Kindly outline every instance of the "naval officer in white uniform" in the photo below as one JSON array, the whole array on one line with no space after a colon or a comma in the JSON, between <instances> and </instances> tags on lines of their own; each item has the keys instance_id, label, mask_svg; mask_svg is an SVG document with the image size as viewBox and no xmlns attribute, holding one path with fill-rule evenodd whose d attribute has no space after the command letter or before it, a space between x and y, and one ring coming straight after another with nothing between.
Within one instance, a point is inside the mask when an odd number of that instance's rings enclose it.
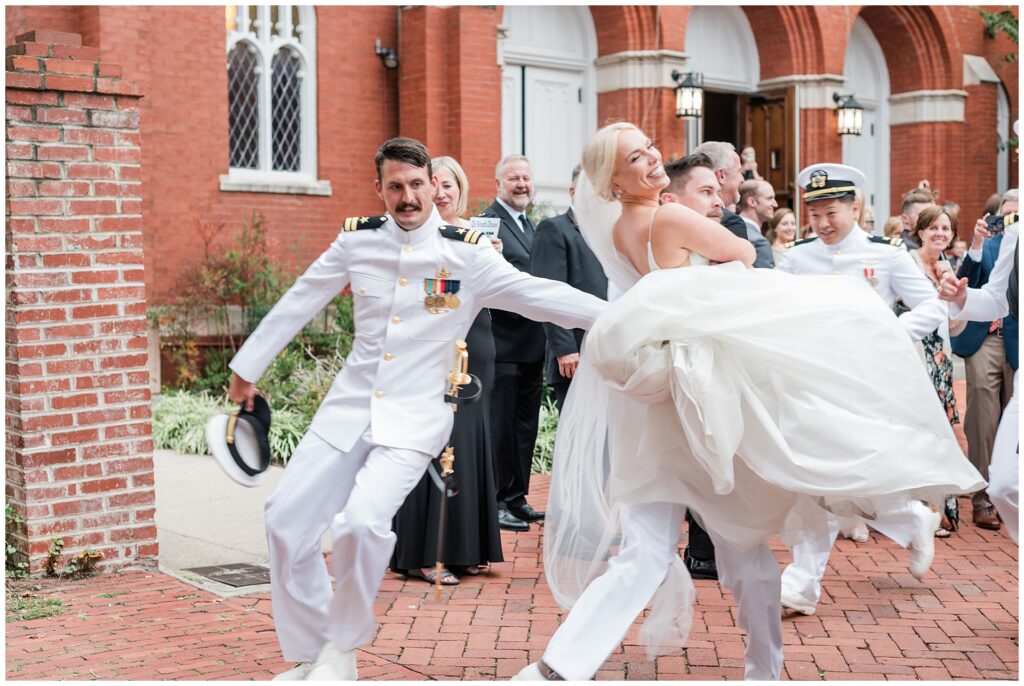
<instances>
[{"instance_id":1,"label":"naval officer in white uniform","mask_svg":"<svg viewBox=\"0 0 1024 686\"><path fill-rule=\"evenodd\" d=\"M443 450L452 428L453 414L443 397L457 339L464 338L481 307L495 307L569 329L588 328L607 303L562 283L533 277L510 266L478 232L445 226L431 200L437 188L426 148L416 140L398 137L383 144L376 154L377 191L388 210L387 215L349 219L336 239L283 296L231 361L230 399L249 403L256 392L255 384L276 355L345 285L352 284L355 330L354 346L265 507L275 625L284 657L300 664L279 678L297 680L351 680L356 678L355 648L372 638L376 627L373 604L396 540L390 522L411 489L419 482L430 461ZM318 541L329 528L332 540L333 589Z\"/></svg>"},{"instance_id":2,"label":"naval officer in white uniform","mask_svg":"<svg viewBox=\"0 0 1024 686\"><path fill-rule=\"evenodd\" d=\"M899 241L868 234L857 225L855 190L866 182L865 175L855 168L838 164L816 164L805 168L798 174L798 185L804 188L803 198L810 225L817 236L792 243L777 269L795 274L833 275L866 281L891 309L899 298L911 309L900 316L899 321L913 341L919 340L948 320L948 308ZM782 573L782 606L809 616L815 612L830 551L839 531L839 519L829 514L827 529L806 529L800 539L791 541L793 561ZM878 516L868 524L911 552L911 572L920 578L927 572L934 556L934 532L940 522L940 515L921 503L907 501Z\"/></svg>"}]
</instances>

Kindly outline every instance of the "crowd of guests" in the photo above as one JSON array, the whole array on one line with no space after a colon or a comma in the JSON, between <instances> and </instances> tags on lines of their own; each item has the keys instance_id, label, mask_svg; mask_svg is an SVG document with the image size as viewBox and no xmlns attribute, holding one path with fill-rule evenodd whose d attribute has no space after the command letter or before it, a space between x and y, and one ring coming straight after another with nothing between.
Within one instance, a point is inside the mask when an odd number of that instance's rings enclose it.
<instances>
[{"instance_id":1,"label":"crowd of guests","mask_svg":"<svg viewBox=\"0 0 1024 686\"><path fill-rule=\"evenodd\" d=\"M398 541L390 566L396 571L431 582L454 585L464 576L485 573L490 563L503 561L500 530L524 532L545 516L527 501L544 383L550 386L558 409L563 405L578 362L583 332L534 322L512 313L484 309L467 335L471 372L483 383L482 401L456 412L453 437L460 494L449 503L440 572L435 570L441 493L426 474L393 521ZM773 186L759 174L754 149L747 145L739 154L729 142L704 142L688 156L664 165L672 182L661 194L661 202L679 202L706 215L755 246L757 269L782 265L791 246L816 238L811 225L799 226L793 209L779 206ZM912 334L950 424L961 423L954 392L953 354L963 358L966 371L966 411L963 419L970 461L986 479L996 428L1010 396L1017 363L1017 322L1009 318L986 323L943 320L933 329ZM580 168L572 170L568 211L534 225L529 212L534 195L532 168L526 156L510 155L495 165L496 198L480 216L498 221L498 230L489 236L495 250L520 270L565 283L608 300L608 279L580 233L571 204ZM855 202L856 225L873 239L906 248L922 276L937 290L942 276L937 263L970 280L971 288L982 287L992 270L1002 237L988 220L1018 211L1017 190L993 196L966 241L958 234L959 204L948 200L939 205L938 194L923 181L903 197L899 213L876 228L874 214L858 187ZM466 218L470 183L458 162L448 156L432 160L439 183L435 203L445 223L468 229L474 225ZM683 560L694 578L716 578L713 546L696 521L688 517L690 536ZM984 490L971 494L973 525L998 531L1001 521ZM948 536L959 527L958 494L948 494L937 536ZM844 522L842 532L856 541L869 539L864 522ZM895 286L896 314L914 310Z\"/></svg>"}]
</instances>

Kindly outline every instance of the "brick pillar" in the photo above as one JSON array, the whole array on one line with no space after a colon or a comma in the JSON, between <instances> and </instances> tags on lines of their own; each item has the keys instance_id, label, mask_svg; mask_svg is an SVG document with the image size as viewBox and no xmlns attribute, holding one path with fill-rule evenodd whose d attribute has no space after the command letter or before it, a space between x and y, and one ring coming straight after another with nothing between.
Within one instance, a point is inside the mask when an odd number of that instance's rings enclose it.
<instances>
[{"instance_id":1,"label":"brick pillar","mask_svg":"<svg viewBox=\"0 0 1024 686\"><path fill-rule=\"evenodd\" d=\"M401 135L410 136L424 142L432 156L451 155L463 165L470 182L469 208L477 201L492 202L494 191L494 166L501 154L501 73L497 63L497 13L494 7L447 7L411 6L400 10L399 118Z\"/></svg>"},{"instance_id":2,"label":"brick pillar","mask_svg":"<svg viewBox=\"0 0 1024 686\"><path fill-rule=\"evenodd\" d=\"M128 566L156 567L158 549L154 519L154 490L141 213L139 95L135 85L121 80L121 67L100 63L98 49L82 47L80 35L36 30L19 36L7 49L6 74L6 219L6 498L27 520L18 541L34 573L42 568L52 536L63 538L65 557L88 547L104 553L102 570Z\"/></svg>"}]
</instances>

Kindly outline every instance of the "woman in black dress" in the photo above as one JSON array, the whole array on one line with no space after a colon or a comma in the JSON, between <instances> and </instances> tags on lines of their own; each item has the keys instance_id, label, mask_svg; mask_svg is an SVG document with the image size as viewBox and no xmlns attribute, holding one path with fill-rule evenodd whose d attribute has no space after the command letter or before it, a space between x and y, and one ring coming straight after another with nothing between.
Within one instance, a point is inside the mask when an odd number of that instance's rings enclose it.
<instances>
[{"instance_id":1,"label":"woman in black dress","mask_svg":"<svg viewBox=\"0 0 1024 686\"><path fill-rule=\"evenodd\" d=\"M493 385L495 352L489 310L484 308L476 318L466 337L469 359L469 372L479 378L483 391L477 402L459 407L455 415L451 444L455 449L455 479L460 492L448 502L442 560L446 566L441 579L443 585L457 585L461 574L480 574L489 563L503 561L497 516L489 419L489 392ZM392 521L397 540L390 565L393 570L434 582L441 494L426 473ZM432 159L433 170L440 183L435 203L445 223L467 227L469 223L459 216L466 211L468 183L460 165L449 156ZM500 241L493 239L496 249L501 250Z\"/></svg>"}]
</instances>

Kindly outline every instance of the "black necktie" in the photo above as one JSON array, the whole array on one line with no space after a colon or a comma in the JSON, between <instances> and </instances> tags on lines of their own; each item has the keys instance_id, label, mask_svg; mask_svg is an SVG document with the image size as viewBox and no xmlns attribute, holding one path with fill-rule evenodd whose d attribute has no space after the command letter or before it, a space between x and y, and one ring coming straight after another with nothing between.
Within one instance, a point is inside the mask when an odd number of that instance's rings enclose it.
<instances>
[{"instance_id":1,"label":"black necktie","mask_svg":"<svg viewBox=\"0 0 1024 686\"><path fill-rule=\"evenodd\" d=\"M522 213L518 216L524 233L528 239L532 239L534 232L534 228L532 224L525 214L526 213Z\"/></svg>"}]
</instances>

